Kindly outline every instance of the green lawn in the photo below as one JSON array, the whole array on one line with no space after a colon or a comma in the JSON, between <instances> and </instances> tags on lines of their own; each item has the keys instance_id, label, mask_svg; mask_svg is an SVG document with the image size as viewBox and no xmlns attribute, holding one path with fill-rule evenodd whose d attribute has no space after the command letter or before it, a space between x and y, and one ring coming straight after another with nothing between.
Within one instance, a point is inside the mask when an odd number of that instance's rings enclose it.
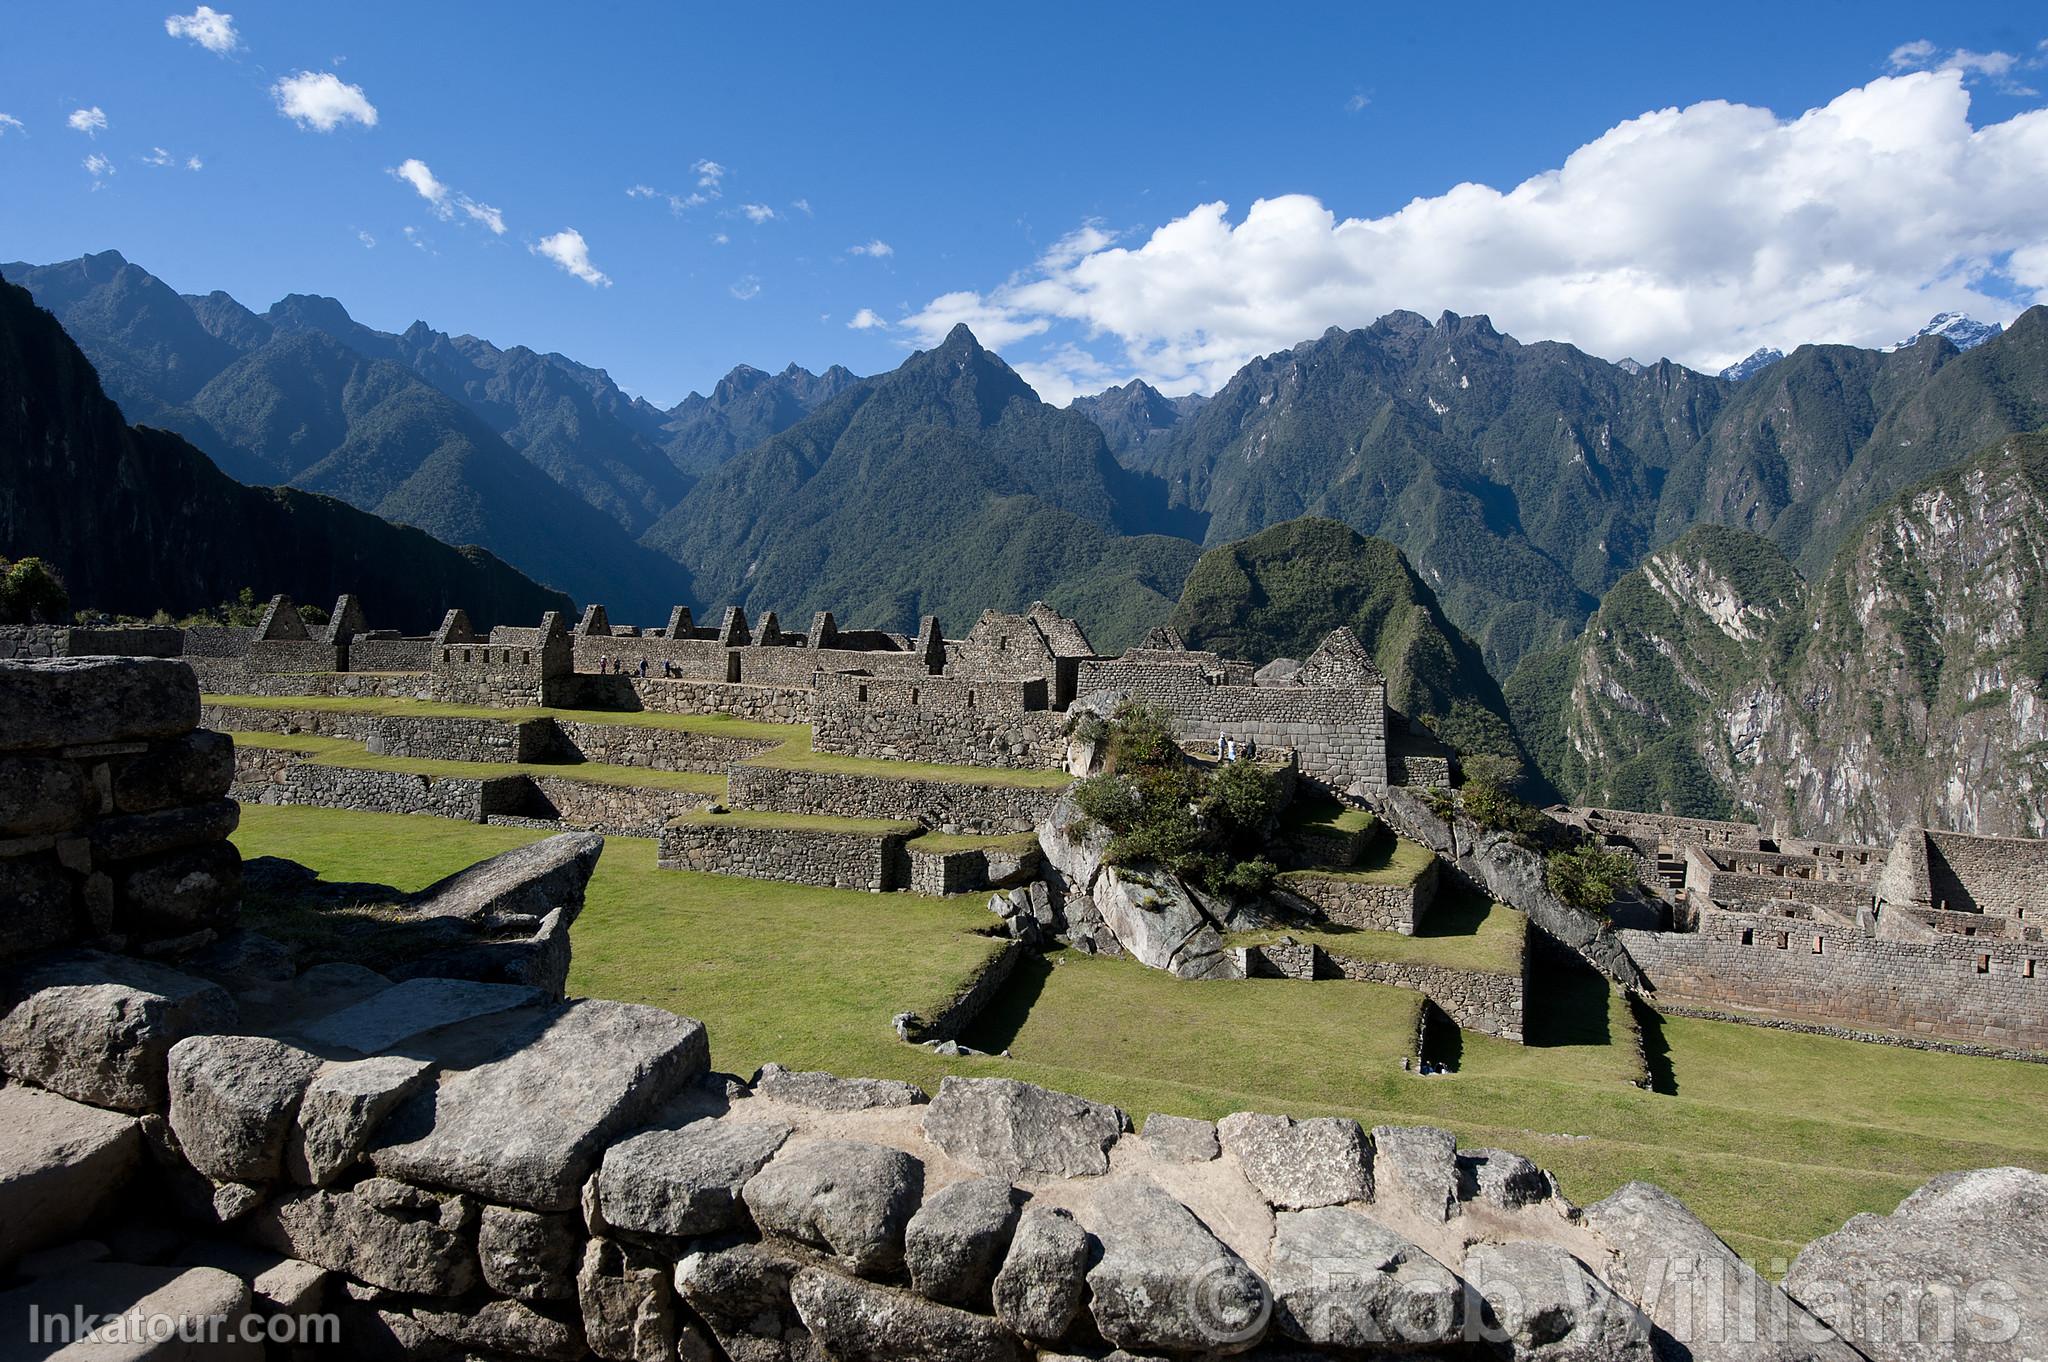
<instances>
[{"instance_id":1,"label":"green lawn","mask_svg":"<svg viewBox=\"0 0 2048 1362\"><path fill-rule=\"evenodd\" d=\"M1738 1248L1769 1265L1859 1211L1889 1212L1906 1193L1940 1171L2016 1163L2048 1170L2048 1066L1913 1051L1693 1019L1650 1017L1645 1041L1663 1092L1636 1089L1634 1035L1627 1006L1591 973L1542 969L1532 980L1528 1047L1468 1034L1449 1041L1456 1073L1428 1078L1402 1072L1418 995L1349 981L1185 983L1134 964L1060 954L1028 967L968 1041L1012 1050L1014 1059L944 1059L894 1040L888 1018L944 997L987 956L989 915L974 901L848 892L656 870L651 841L610 838L575 937L574 992L663 1005L707 1022L716 1066L747 1075L764 1060L935 1084L945 1072L1013 1075L1125 1105L1139 1119L1152 1110L1211 1116L1238 1109L1355 1116L1365 1122L1443 1124L1466 1145L1513 1148L1555 1171L1570 1198L1585 1203L1638 1176L1669 1186ZM377 880L410 888L540 834L425 818L247 806L237 839L246 854L290 855L334 878Z\"/></svg>"},{"instance_id":2,"label":"green lawn","mask_svg":"<svg viewBox=\"0 0 2048 1362\"><path fill-rule=\"evenodd\" d=\"M1350 867L1320 867L1309 870L1287 872L1281 876L1283 882L1292 877L1304 875L1366 883L1407 885L1414 883L1427 870L1434 858L1429 848L1403 838L1387 835L1376 839L1366 848L1358 865Z\"/></svg>"},{"instance_id":3,"label":"green lawn","mask_svg":"<svg viewBox=\"0 0 2048 1362\"><path fill-rule=\"evenodd\" d=\"M803 739L790 741L775 750L747 759L746 764L794 770L1001 787L1061 790L1073 781L1064 771L966 766L881 759L817 752L810 745L809 730L802 730Z\"/></svg>"},{"instance_id":4,"label":"green lawn","mask_svg":"<svg viewBox=\"0 0 2048 1362\"><path fill-rule=\"evenodd\" d=\"M1231 934L1229 941L1235 945L1266 944L1284 937L1322 947L1327 953L1365 960L1424 964L1489 973L1520 973L1527 924L1524 914L1472 892L1446 890L1413 936L1326 923Z\"/></svg>"},{"instance_id":5,"label":"green lawn","mask_svg":"<svg viewBox=\"0 0 2048 1362\"><path fill-rule=\"evenodd\" d=\"M311 735L285 735L257 732L230 732L238 747L299 752L313 763L359 769L398 772L438 778L486 778L525 775L644 789L688 792L721 799L727 791L725 775L666 771L589 762L568 764L469 762L371 754L361 743L346 739Z\"/></svg>"},{"instance_id":6,"label":"green lawn","mask_svg":"<svg viewBox=\"0 0 2048 1362\"><path fill-rule=\"evenodd\" d=\"M205 704L239 708L431 718L464 718L506 722L543 717L602 724L659 728L718 736L784 743L808 737L808 726L744 720L722 714L700 715L639 711L595 710L552 707L499 708L381 697L207 695L203 699Z\"/></svg>"},{"instance_id":7,"label":"green lawn","mask_svg":"<svg viewBox=\"0 0 2048 1362\"><path fill-rule=\"evenodd\" d=\"M994 835L963 834L947 834L928 831L915 839L911 845L913 850L937 854L977 850L994 853L1021 853L1039 845L1036 832Z\"/></svg>"},{"instance_id":8,"label":"green lawn","mask_svg":"<svg viewBox=\"0 0 2048 1362\"><path fill-rule=\"evenodd\" d=\"M1343 804L1334 798L1310 795L1297 799L1282 813L1282 833L1304 832L1321 835L1349 836L1370 830L1377 820L1370 811Z\"/></svg>"}]
</instances>

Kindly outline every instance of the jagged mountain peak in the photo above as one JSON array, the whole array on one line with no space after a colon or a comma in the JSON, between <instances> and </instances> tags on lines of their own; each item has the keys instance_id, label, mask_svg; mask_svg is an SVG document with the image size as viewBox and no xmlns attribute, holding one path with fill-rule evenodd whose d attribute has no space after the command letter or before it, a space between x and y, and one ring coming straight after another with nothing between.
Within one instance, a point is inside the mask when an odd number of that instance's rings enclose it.
<instances>
[{"instance_id":1,"label":"jagged mountain peak","mask_svg":"<svg viewBox=\"0 0 2048 1362\"><path fill-rule=\"evenodd\" d=\"M1938 313L1914 335L1885 348L1886 353L1910 347L1929 337L1940 337L1949 341L1960 350L1969 350L2001 334L2004 329L2003 324L1979 322L1962 311L1943 311Z\"/></svg>"},{"instance_id":2,"label":"jagged mountain peak","mask_svg":"<svg viewBox=\"0 0 2048 1362\"><path fill-rule=\"evenodd\" d=\"M1718 376L1731 381L1742 381L1783 360L1787 356L1784 350L1774 347L1759 347L1746 357L1721 369Z\"/></svg>"},{"instance_id":3,"label":"jagged mountain peak","mask_svg":"<svg viewBox=\"0 0 2048 1362\"><path fill-rule=\"evenodd\" d=\"M264 315L275 324L287 321L324 330L353 327L356 323L343 304L337 299L325 295L292 293L285 296L272 305Z\"/></svg>"}]
</instances>

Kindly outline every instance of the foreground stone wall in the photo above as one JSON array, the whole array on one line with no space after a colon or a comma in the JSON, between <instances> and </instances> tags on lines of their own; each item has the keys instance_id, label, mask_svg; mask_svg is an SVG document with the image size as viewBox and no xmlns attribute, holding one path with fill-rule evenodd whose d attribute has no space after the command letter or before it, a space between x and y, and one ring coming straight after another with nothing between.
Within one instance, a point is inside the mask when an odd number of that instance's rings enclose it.
<instances>
[{"instance_id":1,"label":"foreground stone wall","mask_svg":"<svg viewBox=\"0 0 2048 1362\"><path fill-rule=\"evenodd\" d=\"M1694 933L1622 931L1619 938L1648 979L1658 1000L1728 1011L1744 1009L1852 1028L1861 1027L2001 1048L2048 1049L2048 943L1976 939L1945 934L1928 940L1885 940L1836 923L1771 915L1706 911Z\"/></svg>"},{"instance_id":2,"label":"foreground stone wall","mask_svg":"<svg viewBox=\"0 0 2048 1362\"><path fill-rule=\"evenodd\" d=\"M714 820L678 821L660 831L659 865L669 868L877 892L907 886L909 875L904 833L870 835L805 828L758 827Z\"/></svg>"},{"instance_id":3,"label":"foreground stone wall","mask_svg":"<svg viewBox=\"0 0 2048 1362\"><path fill-rule=\"evenodd\" d=\"M200 698L192 673L176 661L133 658L72 658L41 662L0 662L0 960L76 941L141 942L204 937L230 915L239 893L241 859L227 838L238 822L238 808L226 798L234 770L233 744L220 734L196 730Z\"/></svg>"},{"instance_id":4,"label":"foreground stone wall","mask_svg":"<svg viewBox=\"0 0 2048 1362\"><path fill-rule=\"evenodd\" d=\"M490 778L429 776L406 772L370 770L313 763L290 751L249 747L235 753L233 797L246 802L273 805L295 805L392 814L424 814L481 823L498 814L523 814L530 805L530 784L518 774Z\"/></svg>"},{"instance_id":5,"label":"foreground stone wall","mask_svg":"<svg viewBox=\"0 0 2048 1362\"><path fill-rule=\"evenodd\" d=\"M729 801L735 808L812 813L855 818L916 821L929 827L976 833L1029 832L1058 801L1060 790L785 769L768 766L733 766L728 772Z\"/></svg>"}]
</instances>

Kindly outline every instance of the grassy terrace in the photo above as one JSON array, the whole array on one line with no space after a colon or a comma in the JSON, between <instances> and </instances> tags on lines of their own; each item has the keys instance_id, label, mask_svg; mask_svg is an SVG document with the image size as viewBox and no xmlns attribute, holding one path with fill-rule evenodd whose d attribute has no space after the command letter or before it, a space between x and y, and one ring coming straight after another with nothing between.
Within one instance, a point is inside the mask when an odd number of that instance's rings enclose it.
<instances>
[{"instance_id":1,"label":"grassy terrace","mask_svg":"<svg viewBox=\"0 0 2048 1362\"><path fill-rule=\"evenodd\" d=\"M1527 920L1522 913L1469 891L1457 890L1440 897L1414 936L1330 924L1231 934L1232 945L1262 945L1283 937L1322 947L1327 953L1365 960L1421 964L1488 973L1520 973Z\"/></svg>"},{"instance_id":2,"label":"grassy terrace","mask_svg":"<svg viewBox=\"0 0 2048 1362\"><path fill-rule=\"evenodd\" d=\"M989 835L927 832L914 841L913 850L937 854L970 851L1021 853L1037 846L1039 841L1035 832Z\"/></svg>"},{"instance_id":3,"label":"grassy terrace","mask_svg":"<svg viewBox=\"0 0 2048 1362\"><path fill-rule=\"evenodd\" d=\"M1146 1111L1214 1116L1237 1110L1350 1115L1368 1123L1430 1123L1453 1129L1465 1145L1513 1148L1547 1165L1582 1204L1637 1176L1671 1187L1742 1251L1770 1264L1859 1211L1889 1212L1903 1195L1938 1172L2015 1163L2048 1170L2048 1066L1929 1053L1685 1018L1650 1019L1644 1038L1659 1091L1637 1090L1634 1030L1626 1004L1592 973L1539 970L1530 985L1528 1047L1474 1034L1450 1038L1444 1057L1457 1072L1430 1078L1401 1073L1418 994L1345 981L1183 982L1126 961L1057 955L1027 970L968 1040L979 1048L1011 1048L1015 1059L945 1059L894 1041L888 1017L944 997L986 958L988 914L974 901L858 893L656 870L651 840L611 838L576 931L571 991L663 1006L706 1021L716 1067L745 1074L765 1061L935 1084L944 1073L1012 1075ZM246 855L289 855L336 879L377 880L410 889L539 834L433 819L249 805L237 838Z\"/></svg>"},{"instance_id":4,"label":"grassy terrace","mask_svg":"<svg viewBox=\"0 0 2048 1362\"><path fill-rule=\"evenodd\" d=\"M909 837L921 831L921 825L912 821L876 820L792 812L732 810L716 813L706 810L698 810L678 816L673 822L725 826L769 830L787 830L875 837L894 835Z\"/></svg>"},{"instance_id":5,"label":"grassy terrace","mask_svg":"<svg viewBox=\"0 0 2048 1362\"><path fill-rule=\"evenodd\" d=\"M716 798L726 794L726 779L723 775L664 771L596 763L557 764L470 762L402 757L369 753L361 743L339 738L308 735L285 735L257 732L233 732L229 733L239 747L297 752L315 764L420 775L433 778L488 778L524 775L653 790L682 791Z\"/></svg>"},{"instance_id":6,"label":"grassy terrace","mask_svg":"<svg viewBox=\"0 0 2048 1362\"><path fill-rule=\"evenodd\" d=\"M724 715L690 715L643 711L584 710L553 707L496 708L378 697L284 697L221 695L204 697L206 704L258 710L342 713L394 717L478 719L508 723L542 717L581 722L642 727L775 743L774 748L746 760L748 764L795 770L993 786L1055 790L1064 788L1072 779L1063 772L935 764L844 756L814 751L810 726L743 720Z\"/></svg>"},{"instance_id":7,"label":"grassy terrace","mask_svg":"<svg viewBox=\"0 0 2048 1362\"><path fill-rule=\"evenodd\" d=\"M1282 832L1330 836L1349 836L1369 831L1377 821L1372 812L1343 804L1334 799L1311 797L1298 798L1282 815Z\"/></svg>"},{"instance_id":8,"label":"grassy terrace","mask_svg":"<svg viewBox=\"0 0 2048 1362\"><path fill-rule=\"evenodd\" d=\"M1281 877L1283 881L1300 875L1365 883L1405 885L1414 883L1428 869L1434 857L1427 847L1405 839L1389 835L1377 839L1366 849L1357 867L1318 867L1310 870L1285 872Z\"/></svg>"}]
</instances>

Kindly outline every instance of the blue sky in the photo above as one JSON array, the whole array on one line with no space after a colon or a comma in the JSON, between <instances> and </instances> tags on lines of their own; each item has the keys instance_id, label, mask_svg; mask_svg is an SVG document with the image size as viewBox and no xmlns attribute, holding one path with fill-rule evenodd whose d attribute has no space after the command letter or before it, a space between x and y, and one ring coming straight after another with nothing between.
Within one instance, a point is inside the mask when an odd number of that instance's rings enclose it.
<instances>
[{"instance_id":1,"label":"blue sky","mask_svg":"<svg viewBox=\"0 0 2048 1362\"><path fill-rule=\"evenodd\" d=\"M1140 374L1174 391L1212 386L1246 357L1389 309L1486 311L1525 340L1559 335L1600 353L1718 364L1760 344L1891 339L1945 305L2004 318L2048 291L2048 19L2037 5L1842 3L1616 7L1307 5L1259 12L1240 5L827 6L251 4L225 0L217 13L159 2L17 8L0 54L1 259L53 260L113 247L187 292L223 288L259 311L287 291L333 294L364 322L396 331L412 321L570 354L664 405L740 363L879 370L964 319L1054 399Z\"/></svg>"}]
</instances>

